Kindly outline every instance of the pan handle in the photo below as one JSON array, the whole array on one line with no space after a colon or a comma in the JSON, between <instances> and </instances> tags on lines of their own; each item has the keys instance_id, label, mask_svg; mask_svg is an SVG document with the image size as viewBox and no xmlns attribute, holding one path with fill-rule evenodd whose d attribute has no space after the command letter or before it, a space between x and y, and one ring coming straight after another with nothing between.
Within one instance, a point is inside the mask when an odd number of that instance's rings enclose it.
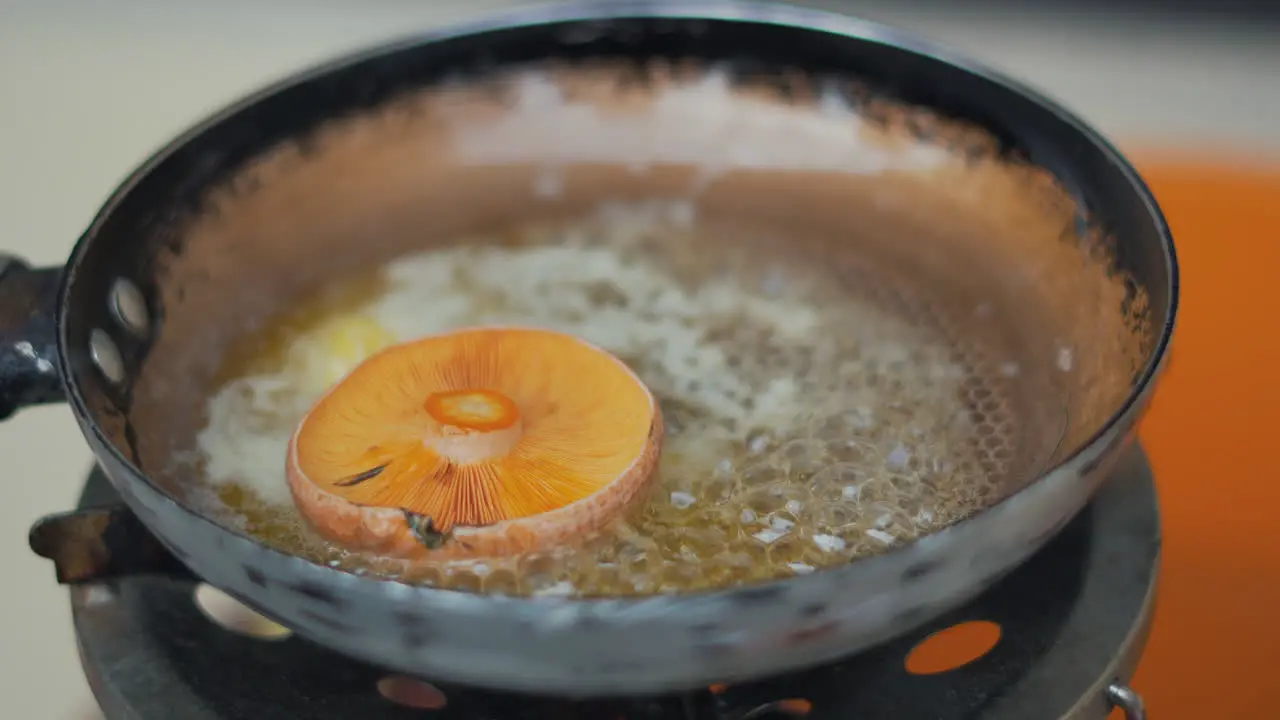
<instances>
[{"instance_id":1,"label":"pan handle","mask_svg":"<svg viewBox=\"0 0 1280 720\"><path fill-rule=\"evenodd\" d=\"M0 420L5 420L22 407L64 400L63 384L58 369L57 355L56 302L62 268L33 268L18 258L0 252Z\"/></svg>"},{"instance_id":2,"label":"pan handle","mask_svg":"<svg viewBox=\"0 0 1280 720\"><path fill-rule=\"evenodd\" d=\"M1126 685L1117 682L1109 686L1107 690L1107 697L1112 707L1121 711L1125 720L1146 720L1147 716L1144 702L1141 696Z\"/></svg>"},{"instance_id":3,"label":"pan handle","mask_svg":"<svg viewBox=\"0 0 1280 720\"><path fill-rule=\"evenodd\" d=\"M158 574L172 577L191 578L191 573L123 504L84 509L47 516L39 520L29 531L29 545L36 554L53 561L59 584L74 584L99 582L141 574Z\"/></svg>"}]
</instances>

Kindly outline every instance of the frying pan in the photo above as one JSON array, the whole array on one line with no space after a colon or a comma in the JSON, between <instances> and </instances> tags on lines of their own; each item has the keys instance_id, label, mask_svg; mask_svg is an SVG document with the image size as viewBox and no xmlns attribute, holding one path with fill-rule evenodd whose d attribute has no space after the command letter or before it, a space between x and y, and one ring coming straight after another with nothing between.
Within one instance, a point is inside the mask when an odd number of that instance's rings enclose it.
<instances>
[{"instance_id":1,"label":"frying pan","mask_svg":"<svg viewBox=\"0 0 1280 720\"><path fill-rule=\"evenodd\" d=\"M1177 303L1177 269L1171 236L1151 195L1130 165L1089 126L1032 90L939 48L877 24L783 5L673 0L634 0L531 9L395 43L304 72L237 103L173 140L126 180L92 222L63 268L33 268L14 258L0 258L0 404L4 415L37 403L66 401L100 464L128 506L46 518L31 531L32 547L56 562L61 582L102 582L122 573L190 571L318 644L398 671L474 685L585 696L670 691L779 673L859 651L898 635L967 600L1031 555L1083 508L1133 435L1165 360ZM202 513L184 491L189 480L164 464L197 427L204 389L227 342L270 309L362 260L376 237L396 234L391 211L444 232L519 219L529 206L513 201L514 183L454 166L417 201L430 205L430 218L398 192L404 173L361 174L368 159L405 156L385 151L416 117L403 98L425 87L465 86L495 72L548 58L700 61L759 77L775 72L853 77L871 97L902 103L988 131L1002 157L1017 157L1053 181L1076 205L1071 231L1096 237L1129 293L1111 309L1080 304L1084 342L1074 357L1085 364L1114 339L1102 316L1130 313L1140 318L1137 361L1074 387L1063 440L1042 469L995 504L949 527L866 560L785 580L697 593L610 599L531 598L483 595L419 586L343 571L280 552ZM361 128L342 155L327 144L338 125ZM1079 304L1079 285L1068 276L1059 283L1068 310ZM797 222L811 213L807 191L791 195ZM1104 402L1088 394L1109 377L1119 390ZM928 137L929 122L912 131ZM428 168L434 154L415 159Z\"/></svg>"}]
</instances>

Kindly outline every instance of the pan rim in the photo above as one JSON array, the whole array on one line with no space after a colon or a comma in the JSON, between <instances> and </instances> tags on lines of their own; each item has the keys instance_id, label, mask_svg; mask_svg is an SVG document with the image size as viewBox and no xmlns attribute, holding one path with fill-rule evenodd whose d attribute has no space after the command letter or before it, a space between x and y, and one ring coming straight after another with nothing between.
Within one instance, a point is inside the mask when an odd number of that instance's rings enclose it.
<instances>
[{"instance_id":1,"label":"pan rim","mask_svg":"<svg viewBox=\"0 0 1280 720\"><path fill-rule=\"evenodd\" d=\"M922 542L943 542L953 532L982 518L1056 476L1081 472L1095 449L1106 444L1147 399L1165 363L1176 323L1180 291L1179 268L1171 231L1148 186L1127 159L1091 125L1039 91L988 66L931 41L879 23L810 8L749 0L624 0L608 3L579 1L522 8L378 44L312 66L275 81L210 114L166 143L135 169L108 197L72 250L59 286L56 314L58 329L58 362L69 402L87 436L135 479L180 510L187 519L216 527L220 531L253 543L259 550L330 573L348 574L273 548L245 533L226 527L160 488L105 436L84 400L79 381L69 359L68 298L83 259L106 222L127 198L158 166L202 134L276 94L368 60L451 39L480 35L492 31L611 19L675 19L749 23L837 35L850 41L889 46L956 68L1035 104L1103 154L1105 161L1122 174L1159 236L1169 297L1156 341L1126 398L1090 438L1017 491L968 518L879 555L807 575L678 594L627 598L556 598L554 602L615 608L702 597L724 597L816 581L823 576L900 558ZM424 586L410 586L390 577L354 576L350 579L399 585L422 594L446 593L467 596L472 603L546 603L544 598L506 597Z\"/></svg>"}]
</instances>

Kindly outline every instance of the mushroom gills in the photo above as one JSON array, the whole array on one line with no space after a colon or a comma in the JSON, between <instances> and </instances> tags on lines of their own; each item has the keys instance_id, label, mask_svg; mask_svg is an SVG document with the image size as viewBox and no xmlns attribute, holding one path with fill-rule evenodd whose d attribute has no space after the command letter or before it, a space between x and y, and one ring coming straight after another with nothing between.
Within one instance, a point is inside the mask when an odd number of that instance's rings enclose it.
<instances>
[{"instance_id":1,"label":"mushroom gills","mask_svg":"<svg viewBox=\"0 0 1280 720\"><path fill-rule=\"evenodd\" d=\"M327 392L299 424L288 450L287 475L298 510L318 533L350 549L406 558L495 556L541 550L580 541L612 523L647 495L662 442L661 416L653 395L629 367L602 349L567 334L534 328L482 328L445 333L391 346L368 357Z\"/></svg>"}]
</instances>

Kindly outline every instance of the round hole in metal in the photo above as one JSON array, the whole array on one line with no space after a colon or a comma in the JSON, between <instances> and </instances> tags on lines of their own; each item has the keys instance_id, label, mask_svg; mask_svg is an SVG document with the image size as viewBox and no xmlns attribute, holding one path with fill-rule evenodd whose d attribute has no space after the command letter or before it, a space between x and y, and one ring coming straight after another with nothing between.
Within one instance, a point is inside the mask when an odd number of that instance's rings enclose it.
<instances>
[{"instance_id":1,"label":"round hole in metal","mask_svg":"<svg viewBox=\"0 0 1280 720\"><path fill-rule=\"evenodd\" d=\"M906 658L905 667L909 673L920 675L936 674L955 670L984 656L998 644L1002 633L1000 625L987 621L967 621L931 634L915 646Z\"/></svg>"},{"instance_id":2,"label":"round hole in metal","mask_svg":"<svg viewBox=\"0 0 1280 720\"><path fill-rule=\"evenodd\" d=\"M140 337L145 336L149 326L149 314L145 299L136 285L127 279L119 278L113 283L110 293L110 303L112 312L119 324L127 330Z\"/></svg>"},{"instance_id":3,"label":"round hole in metal","mask_svg":"<svg viewBox=\"0 0 1280 720\"><path fill-rule=\"evenodd\" d=\"M125 375L123 362L117 346L113 339L103 330L96 328L90 332L89 344L90 359L104 377L110 382L117 385L123 382Z\"/></svg>"},{"instance_id":4,"label":"round hole in metal","mask_svg":"<svg viewBox=\"0 0 1280 720\"><path fill-rule=\"evenodd\" d=\"M223 628L241 635L263 640L281 640L290 636L293 631L265 617L211 585L200 583L194 593L194 601L203 613L213 622Z\"/></svg>"},{"instance_id":5,"label":"round hole in metal","mask_svg":"<svg viewBox=\"0 0 1280 720\"><path fill-rule=\"evenodd\" d=\"M438 710L444 708L447 703L447 699L443 691L427 682L404 676L394 675L381 678L377 684L378 692L386 699L399 705L415 709L432 710Z\"/></svg>"},{"instance_id":6,"label":"round hole in metal","mask_svg":"<svg viewBox=\"0 0 1280 720\"><path fill-rule=\"evenodd\" d=\"M789 698L778 700L756 707L743 715L743 720L787 720L806 716L813 710L813 705L809 700L801 698Z\"/></svg>"}]
</instances>

